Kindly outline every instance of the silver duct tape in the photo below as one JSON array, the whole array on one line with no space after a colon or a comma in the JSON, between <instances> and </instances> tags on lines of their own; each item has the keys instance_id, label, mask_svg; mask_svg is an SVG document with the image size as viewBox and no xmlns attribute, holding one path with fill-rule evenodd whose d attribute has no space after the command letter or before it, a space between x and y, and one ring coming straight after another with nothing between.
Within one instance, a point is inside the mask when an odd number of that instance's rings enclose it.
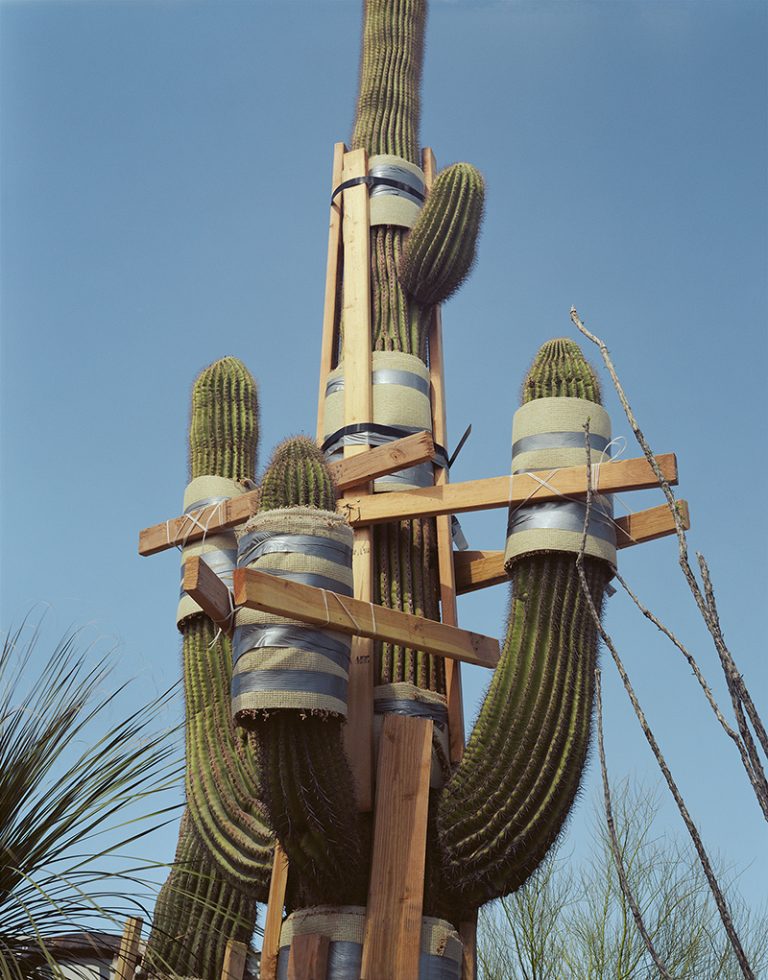
<instances>
[{"instance_id":1,"label":"silver duct tape","mask_svg":"<svg viewBox=\"0 0 768 980\"><path fill-rule=\"evenodd\" d=\"M433 467L431 463L422 463L396 472L377 477L375 481L376 486L392 484L406 484L410 486L425 487L434 485Z\"/></svg>"},{"instance_id":2,"label":"silver duct tape","mask_svg":"<svg viewBox=\"0 0 768 980\"><path fill-rule=\"evenodd\" d=\"M326 980L359 980L362 964L362 946L358 943L346 941L337 941L329 943ZM418 980L460 980L461 965L451 959L433 954L421 953L419 960L419 971ZM287 980L290 946L282 946L279 951L277 975L278 980Z\"/></svg>"},{"instance_id":3,"label":"silver duct tape","mask_svg":"<svg viewBox=\"0 0 768 980\"><path fill-rule=\"evenodd\" d=\"M299 649L322 656L341 668L348 670L351 639L345 634L295 625L271 624L249 624L235 627L233 642L233 665L246 653L252 650L266 648L288 648Z\"/></svg>"},{"instance_id":4,"label":"silver duct tape","mask_svg":"<svg viewBox=\"0 0 768 980\"><path fill-rule=\"evenodd\" d=\"M430 719L442 728L447 722L448 718L447 707L443 705L421 702L413 699L391 698L380 698L374 700L374 714L398 714L413 717L421 717Z\"/></svg>"},{"instance_id":5,"label":"silver duct tape","mask_svg":"<svg viewBox=\"0 0 768 980\"><path fill-rule=\"evenodd\" d=\"M585 432L564 431L566 432L550 432L527 436L515 441L512 446L513 464L515 456L526 452L562 448L586 448ZM604 452L609 445L609 441L606 437L593 433L589 433L589 444L591 449L598 452Z\"/></svg>"},{"instance_id":6,"label":"silver duct tape","mask_svg":"<svg viewBox=\"0 0 768 980\"><path fill-rule=\"evenodd\" d=\"M399 438L423 431L422 427L406 426L397 426L399 435L379 433L375 431L369 431L349 433L340 436L331 444L327 446L324 451L328 457L344 446L352 445L378 446L385 445Z\"/></svg>"},{"instance_id":7,"label":"silver duct tape","mask_svg":"<svg viewBox=\"0 0 768 980\"><path fill-rule=\"evenodd\" d=\"M238 567L249 564L265 554L284 553L300 553L326 559L349 568L352 558L352 548L340 541L327 537L312 535L278 533L264 530L256 530L243 536L238 543L237 560Z\"/></svg>"},{"instance_id":8,"label":"silver duct tape","mask_svg":"<svg viewBox=\"0 0 768 980\"><path fill-rule=\"evenodd\" d=\"M372 372L372 385L389 384L412 388L429 397L430 391L430 385L428 379L408 371L393 369L377 369ZM329 380L326 386L326 397L344 391L344 377L340 376Z\"/></svg>"},{"instance_id":9,"label":"silver duct tape","mask_svg":"<svg viewBox=\"0 0 768 980\"><path fill-rule=\"evenodd\" d=\"M249 671L233 675L231 685L231 695L233 699L244 694L264 692L299 692L332 697L346 704L348 682L344 678L318 671L271 669Z\"/></svg>"},{"instance_id":10,"label":"silver duct tape","mask_svg":"<svg viewBox=\"0 0 768 980\"><path fill-rule=\"evenodd\" d=\"M237 553L236 549L215 549L206 552L199 556L221 580L230 590L233 585L233 574ZM179 594L181 598L186 594L183 588L184 564L182 564L180 572L182 585Z\"/></svg>"},{"instance_id":11,"label":"silver duct tape","mask_svg":"<svg viewBox=\"0 0 768 980\"><path fill-rule=\"evenodd\" d=\"M452 542L455 548L460 551L465 551L469 549L469 545L458 518L454 515L451 516L451 528Z\"/></svg>"},{"instance_id":12,"label":"silver duct tape","mask_svg":"<svg viewBox=\"0 0 768 980\"><path fill-rule=\"evenodd\" d=\"M310 572L298 572L277 568L259 566L257 570L277 577L337 593L344 596L353 596L352 588L344 583L330 577Z\"/></svg>"},{"instance_id":13,"label":"silver duct tape","mask_svg":"<svg viewBox=\"0 0 768 980\"><path fill-rule=\"evenodd\" d=\"M229 496L217 496L205 498L195 501L186 507L182 514L186 515L194 511L225 502L232 498Z\"/></svg>"},{"instance_id":14,"label":"silver duct tape","mask_svg":"<svg viewBox=\"0 0 768 980\"><path fill-rule=\"evenodd\" d=\"M508 536L521 531L544 529L551 529L583 533L586 510L586 503L571 501L557 501L530 505L518 508L510 514L507 531ZM593 498L588 531L589 535L616 545L616 532L612 517L613 511L611 498L601 495Z\"/></svg>"},{"instance_id":15,"label":"silver duct tape","mask_svg":"<svg viewBox=\"0 0 768 980\"><path fill-rule=\"evenodd\" d=\"M433 954L421 953L419 963L419 980L460 980L461 965L453 960Z\"/></svg>"},{"instance_id":16,"label":"silver duct tape","mask_svg":"<svg viewBox=\"0 0 768 980\"><path fill-rule=\"evenodd\" d=\"M423 202L425 187L424 181L410 170L393 164L381 164L372 164L369 171L369 176L373 178L381 177L397 181L408 186L415 193L411 194L407 190L382 184L373 184L370 194L371 197L376 196L390 195L407 197L420 206Z\"/></svg>"}]
</instances>

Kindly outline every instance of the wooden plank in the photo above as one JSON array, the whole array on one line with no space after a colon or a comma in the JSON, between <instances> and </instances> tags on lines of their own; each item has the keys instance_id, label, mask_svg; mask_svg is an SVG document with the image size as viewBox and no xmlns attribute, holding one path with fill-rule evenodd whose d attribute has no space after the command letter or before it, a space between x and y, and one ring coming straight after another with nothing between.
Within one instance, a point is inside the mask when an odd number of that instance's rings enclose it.
<instances>
[{"instance_id":1,"label":"wooden plank","mask_svg":"<svg viewBox=\"0 0 768 980\"><path fill-rule=\"evenodd\" d=\"M343 243L344 251L344 270L342 288L342 301L345 425L371 422L373 417L371 328L369 196L367 185L361 184L344 191ZM357 634L352 641L348 696L348 716L344 734L345 748L355 780L357 805L362 812L371 811L373 801L373 641ZM366 528L356 531L353 552L353 577L355 598L367 603L373 599L373 560L372 531ZM360 149L344 155L342 181L367 175L368 164L366 150ZM345 461L370 452L366 446L344 446Z\"/></svg>"},{"instance_id":2,"label":"wooden plank","mask_svg":"<svg viewBox=\"0 0 768 980\"><path fill-rule=\"evenodd\" d=\"M234 571L234 596L237 605L285 616L311 624L393 643L489 668L495 667L499 658L499 644L495 638L464 630L397 610L391 609L247 568L241 568Z\"/></svg>"},{"instance_id":3,"label":"wooden plank","mask_svg":"<svg viewBox=\"0 0 768 980\"><path fill-rule=\"evenodd\" d=\"M430 773L432 749L432 721L425 719L390 714L385 716L380 739L371 877L369 889L362 961L361 980L387 980L418 977Z\"/></svg>"},{"instance_id":4,"label":"wooden plank","mask_svg":"<svg viewBox=\"0 0 768 980\"><path fill-rule=\"evenodd\" d=\"M231 636L233 629L233 618L231 614L234 607L231 592L201 556L193 556L185 561L182 588L223 631Z\"/></svg>"},{"instance_id":5,"label":"wooden plank","mask_svg":"<svg viewBox=\"0 0 768 980\"><path fill-rule=\"evenodd\" d=\"M463 943L462 980L477 980L477 913L470 919L460 922L458 930Z\"/></svg>"},{"instance_id":6,"label":"wooden plank","mask_svg":"<svg viewBox=\"0 0 768 980\"><path fill-rule=\"evenodd\" d=\"M433 436L436 443L447 448L448 440L446 398L445 394L442 319L440 307L435 307L429 326L428 339ZM436 525L441 621L449 625L458 626L458 616L453 555L453 540L451 515L442 515L436 518ZM448 721L449 751L451 762L460 763L464 749L464 716L460 664L450 659L445 662ZM425 184L428 191L436 177L436 163L433 151L426 147L422 152L422 165L425 175ZM435 466L435 485L442 486L449 482L448 468Z\"/></svg>"},{"instance_id":7,"label":"wooden plank","mask_svg":"<svg viewBox=\"0 0 768 980\"><path fill-rule=\"evenodd\" d=\"M199 540L215 532L231 528L243 523L258 511L260 494L257 489L230 499L217 505L210 506L186 515L182 515L144 529L139 533L139 555L148 556L179 546Z\"/></svg>"},{"instance_id":8,"label":"wooden plank","mask_svg":"<svg viewBox=\"0 0 768 980\"><path fill-rule=\"evenodd\" d=\"M454 553L454 563L456 571L457 593L462 594L509 581L504 568L504 551L467 551ZM617 535L617 549L623 549L674 534L675 530L674 520L667 505L662 505L620 517L615 520ZM685 530L690 528L688 504L685 500L678 500L678 508Z\"/></svg>"},{"instance_id":9,"label":"wooden plank","mask_svg":"<svg viewBox=\"0 0 768 980\"><path fill-rule=\"evenodd\" d=\"M328 958L330 941L327 936L317 934L295 935L291 944L288 966L288 980L326 980Z\"/></svg>"},{"instance_id":10,"label":"wooden plank","mask_svg":"<svg viewBox=\"0 0 768 980\"><path fill-rule=\"evenodd\" d=\"M281 928L288 874L288 859L280 844L276 841L264 928L260 967L260 980L277 980L277 970Z\"/></svg>"},{"instance_id":11,"label":"wooden plank","mask_svg":"<svg viewBox=\"0 0 768 980\"><path fill-rule=\"evenodd\" d=\"M337 509L346 516L352 526L357 526L406 519L505 507L511 503L540 502L559 499L564 496L582 496L586 494L586 474L584 465L553 470L484 479L384 494L350 495L339 501ZM598 489L603 493L623 492L658 487L657 479L647 460L643 457L601 464ZM655 456L665 478L672 486L678 482L676 457L673 453Z\"/></svg>"},{"instance_id":12,"label":"wooden plank","mask_svg":"<svg viewBox=\"0 0 768 980\"><path fill-rule=\"evenodd\" d=\"M337 286L341 240L342 210L342 200L340 195L331 202L330 213L321 348L317 424L317 439L318 445L322 444L324 433L325 392L328 373L333 369L338 341L337 318ZM334 145L331 194L342 181L343 162L345 151L345 145L340 142Z\"/></svg>"},{"instance_id":13,"label":"wooden plank","mask_svg":"<svg viewBox=\"0 0 768 980\"><path fill-rule=\"evenodd\" d=\"M115 966L115 980L133 980L138 962L140 938L143 925L143 920L139 917L131 917L126 920Z\"/></svg>"},{"instance_id":14,"label":"wooden plank","mask_svg":"<svg viewBox=\"0 0 768 980\"><path fill-rule=\"evenodd\" d=\"M247 958L248 948L245 943L230 938L226 947L221 980L243 980L245 972Z\"/></svg>"},{"instance_id":15,"label":"wooden plank","mask_svg":"<svg viewBox=\"0 0 768 980\"><path fill-rule=\"evenodd\" d=\"M343 491L404 468L434 459L435 453L434 442L430 433L423 431L414 434L329 464L329 469L338 490Z\"/></svg>"}]
</instances>

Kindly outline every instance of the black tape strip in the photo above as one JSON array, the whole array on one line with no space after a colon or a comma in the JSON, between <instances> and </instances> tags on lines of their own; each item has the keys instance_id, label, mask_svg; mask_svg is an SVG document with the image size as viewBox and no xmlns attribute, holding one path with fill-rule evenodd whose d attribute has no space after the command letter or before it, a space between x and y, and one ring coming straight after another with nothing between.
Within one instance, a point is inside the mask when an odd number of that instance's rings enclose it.
<instances>
[{"instance_id":1,"label":"black tape strip","mask_svg":"<svg viewBox=\"0 0 768 980\"><path fill-rule=\"evenodd\" d=\"M332 204L338 194L349 188L363 184L371 188L382 185L392 187L405 192L421 201L423 203L425 199L425 195L404 182L398 181L391 178L374 176L363 176L347 180L336 187L332 194L331 201Z\"/></svg>"},{"instance_id":2,"label":"black tape strip","mask_svg":"<svg viewBox=\"0 0 768 980\"><path fill-rule=\"evenodd\" d=\"M375 423L357 423L340 428L326 438L321 447L321 451L325 453L337 440L346 435L373 433L394 439L406 437L415 434L411 430ZM447 466L448 455L446 449L435 442L436 462L440 465Z\"/></svg>"}]
</instances>

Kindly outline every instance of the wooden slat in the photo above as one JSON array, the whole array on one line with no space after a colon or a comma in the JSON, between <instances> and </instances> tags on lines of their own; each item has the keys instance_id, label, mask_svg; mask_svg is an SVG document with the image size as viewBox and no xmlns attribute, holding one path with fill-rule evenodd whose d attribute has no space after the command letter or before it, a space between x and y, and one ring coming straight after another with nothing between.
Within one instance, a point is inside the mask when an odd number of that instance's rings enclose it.
<instances>
[{"instance_id":1,"label":"wooden slat","mask_svg":"<svg viewBox=\"0 0 768 980\"><path fill-rule=\"evenodd\" d=\"M287 857L280 844L276 842L268 899L260 964L260 980L276 980L280 937L288 873L288 862Z\"/></svg>"},{"instance_id":2,"label":"wooden slat","mask_svg":"<svg viewBox=\"0 0 768 980\"><path fill-rule=\"evenodd\" d=\"M462 594L506 582L510 579L504 569L504 551L467 551L454 553L454 563L456 571L457 593ZM674 520L666 504L616 518L617 549L623 549L674 534L675 530ZM678 508L685 530L690 528L688 503L680 499Z\"/></svg>"},{"instance_id":3,"label":"wooden slat","mask_svg":"<svg viewBox=\"0 0 768 980\"><path fill-rule=\"evenodd\" d=\"M226 946L221 980L243 980L245 972L247 958L248 948L245 943L230 938Z\"/></svg>"},{"instance_id":4,"label":"wooden slat","mask_svg":"<svg viewBox=\"0 0 768 980\"><path fill-rule=\"evenodd\" d=\"M341 239L341 197L337 196L331 203L329 225L328 244L321 347L317 424L317 441L319 446L322 442L324 435L325 392L328 373L332 370L338 341L337 330L337 280L338 276ZM334 145L331 194L342 181L343 160L346 147L341 142Z\"/></svg>"},{"instance_id":5,"label":"wooden slat","mask_svg":"<svg viewBox=\"0 0 768 980\"><path fill-rule=\"evenodd\" d=\"M360 184L344 191L343 239L344 261L342 300L345 425L370 422L373 417L371 330L369 198L367 186ZM348 697L348 716L344 734L345 748L355 780L357 805L362 812L370 811L373 804L373 642L368 638L358 635L352 640ZM372 531L367 528L356 530L353 553L353 577L355 598L368 603L373 599L373 570ZM362 148L344 155L342 180L346 181L367 174L367 153ZM344 446L344 461L369 453L366 446Z\"/></svg>"},{"instance_id":6,"label":"wooden slat","mask_svg":"<svg viewBox=\"0 0 768 980\"><path fill-rule=\"evenodd\" d=\"M234 572L234 594L236 604L344 632L402 645L481 666L494 668L499 658L499 644L495 638L449 626L445 624L328 591L242 567Z\"/></svg>"},{"instance_id":7,"label":"wooden slat","mask_svg":"<svg viewBox=\"0 0 768 980\"><path fill-rule=\"evenodd\" d=\"M329 469L338 490L343 491L404 468L434 459L435 454L434 441L430 434L425 430L355 455L343 460L330 463Z\"/></svg>"},{"instance_id":8,"label":"wooden slat","mask_svg":"<svg viewBox=\"0 0 768 980\"><path fill-rule=\"evenodd\" d=\"M371 877L368 899L361 974L361 980L392 980L418 977L430 773L432 749L432 722L426 719L389 714L385 716L380 739Z\"/></svg>"},{"instance_id":9,"label":"wooden slat","mask_svg":"<svg viewBox=\"0 0 768 980\"><path fill-rule=\"evenodd\" d=\"M218 531L229 529L243 523L258 511L260 492L256 490L238 496L222 503L195 511L188 515L182 515L144 529L139 533L139 555L149 556L172 548L199 540Z\"/></svg>"},{"instance_id":10,"label":"wooden slat","mask_svg":"<svg viewBox=\"0 0 768 980\"><path fill-rule=\"evenodd\" d=\"M459 923L459 931L463 944L462 980L477 980L477 912L472 918Z\"/></svg>"},{"instance_id":11,"label":"wooden slat","mask_svg":"<svg viewBox=\"0 0 768 980\"><path fill-rule=\"evenodd\" d=\"M317 934L295 935L291 943L288 966L288 980L326 980L328 958L330 941L327 936Z\"/></svg>"},{"instance_id":12,"label":"wooden slat","mask_svg":"<svg viewBox=\"0 0 768 980\"><path fill-rule=\"evenodd\" d=\"M556 500L564 496L582 496L587 493L585 466L573 466L552 471L518 474L513 477L495 477L479 480L384 494L350 495L338 502L338 511L344 514L353 526L381 523L390 521L504 507L514 503ZM601 493L625 492L659 486L655 474L645 457L602 464L600 468L599 487ZM665 478L672 485L677 484L677 467L675 454L666 454L655 457Z\"/></svg>"},{"instance_id":13,"label":"wooden slat","mask_svg":"<svg viewBox=\"0 0 768 980\"><path fill-rule=\"evenodd\" d=\"M138 961L140 940L143 923L142 917L131 917L126 920L121 940L115 968L115 980L133 980Z\"/></svg>"},{"instance_id":14,"label":"wooden slat","mask_svg":"<svg viewBox=\"0 0 768 980\"><path fill-rule=\"evenodd\" d=\"M185 561L182 588L202 609L204 613L212 619L215 624L231 636L233 624L231 613L233 607L230 590L226 586L201 556L193 556Z\"/></svg>"}]
</instances>

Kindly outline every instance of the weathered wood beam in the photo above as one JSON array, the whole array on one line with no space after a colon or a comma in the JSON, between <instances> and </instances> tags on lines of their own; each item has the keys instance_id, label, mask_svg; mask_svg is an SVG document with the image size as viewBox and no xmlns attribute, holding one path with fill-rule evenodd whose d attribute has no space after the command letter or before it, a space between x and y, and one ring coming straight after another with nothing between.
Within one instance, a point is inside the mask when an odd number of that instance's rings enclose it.
<instances>
[{"instance_id":1,"label":"weathered wood beam","mask_svg":"<svg viewBox=\"0 0 768 980\"><path fill-rule=\"evenodd\" d=\"M349 495L339 502L338 510L346 516L352 526L375 524L391 521L505 507L512 503L540 502L560 499L564 496L583 496L587 493L586 472L584 465L559 469L492 478L384 494ZM645 457L600 464L598 490L605 494L657 487L659 482ZM678 480L676 457L673 453L655 457L665 479L673 486Z\"/></svg>"},{"instance_id":2,"label":"weathered wood beam","mask_svg":"<svg viewBox=\"0 0 768 980\"><path fill-rule=\"evenodd\" d=\"M435 455L435 446L432 436L426 430L365 451L357 455L329 464L329 469L338 490L343 491L387 474L434 459Z\"/></svg>"},{"instance_id":3,"label":"weathered wood beam","mask_svg":"<svg viewBox=\"0 0 768 980\"><path fill-rule=\"evenodd\" d=\"M264 928L260 967L260 980L277 980L277 971L281 929L288 874L288 859L280 844L276 841Z\"/></svg>"},{"instance_id":4,"label":"weathered wood beam","mask_svg":"<svg viewBox=\"0 0 768 980\"><path fill-rule=\"evenodd\" d=\"M240 941L230 939L227 943L225 951L221 980L243 980L246 967L248 948L246 944Z\"/></svg>"},{"instance_id":5,"label":"weathered wood beam","mask_svg":"<svg viewBox=\"0 0 768 980\"><path fill-rule=\"evenodd\" d=\"M328 937L320 934L294 935L291 944L288 965L288 980L326 980L330 941Z\"/></svg>"},{"instance_id":6,"label":"weathered wood beam","mask_svg":"<svg viewBox=\"0 0 768 980\"><path fill-rule=\"evenodd\" d=\"M498 641L494 638L367 602L242 567L234 572L234 597L237 605L260 610L351 634L380 640L490 668L496 667L500 654Z\"/></svg>"},{"instance_id":7,"label":"weathered wood beam","mask_svg":"<svg viewBox=\"0 0 768 980\"><path fill-rule=\"evenodd\" d=\"M207 616L228 635L231 635L233 627L231 592L200 555L185 560L182 588L202 609Z\"/></svg>"},{"instance_id":8,"label":"weathered wood beam","mask_svg":"<svg viewBox=\"0 0 768 980\"><path fill-rule=\"evenodd\" d=\"M143 920L139 917L131 917L126 920L119 948L115 969L115 980L133 980L138 962L140 938L143 925Z\"/></svg>"}]
</instances>

